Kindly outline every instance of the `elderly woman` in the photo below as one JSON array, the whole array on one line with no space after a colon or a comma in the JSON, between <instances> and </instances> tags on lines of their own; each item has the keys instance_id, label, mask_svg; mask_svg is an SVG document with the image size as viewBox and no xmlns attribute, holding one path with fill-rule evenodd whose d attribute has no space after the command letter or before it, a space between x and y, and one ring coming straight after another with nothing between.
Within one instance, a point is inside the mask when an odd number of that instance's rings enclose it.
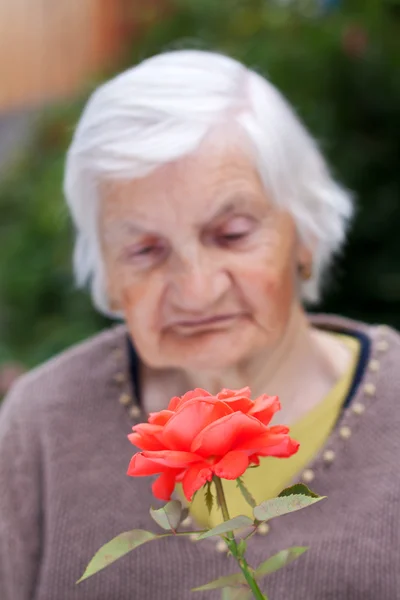
<instances>
[{"instance_id":1,"label":"elderly woman","mask_svg":"<svg viewBox=\"0 0 400 600\"><path fill-rule=\"evenodd\" d=\"M317 301L334 254L341 248L352 211L350 196L332 178L318 147L277 90L264 78L228 57L205 52L181 51L156 56L112 79L93 94L80 120L66 160L65 193L76 226L75 271L80 284L89 283L97 309L124 322L67 351L21 378L13 387L0 412L0 585L2 600L119 600L188 599L192 588L236 569L223 544L186 538L161 540L146 545L76 587L75 582L98 547L125 529L153 527L147 510L154 503L148 478L128 478L125 473L133 450L126 437L134 424L166 406L170 398L198 386L216 394L223 386L235 389L250 385L254 396L264 393L279 394L283 406L277 422L289 424L302 449L286 461L268 458L248 475L247 484L258 501L274 495L292 481L303 480L329 499L312 509L276 520L249 544L249 562L255 564L281 549L298 545L311 546L305 557L266 579L266 589L271 599L346 600L399 598L400 530L400 478L396 475L400 453L398 396L400 344L398 333L386 327L370 326L334 316L308 317L303 304ZM234 485L227 490L230 511L245 510ZM200 494L191 511L194 523L208 520ZM209 592L198 598L219 598Z\"/></svg>"}]
</instances>

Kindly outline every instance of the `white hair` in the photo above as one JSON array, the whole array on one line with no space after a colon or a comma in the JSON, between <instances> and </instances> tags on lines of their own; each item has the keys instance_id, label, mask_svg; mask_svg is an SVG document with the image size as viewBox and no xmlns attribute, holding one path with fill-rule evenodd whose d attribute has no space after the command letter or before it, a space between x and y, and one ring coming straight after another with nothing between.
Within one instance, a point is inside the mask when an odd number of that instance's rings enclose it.
<instances>
[{"instance_id":1,"label":"white hair","mask_svg":"<svg viewBox=\"0 0 400 600\"><path fill-rule=\"evenodd\" d=\"M293 216L300 237L313 252L313 270L311 279L301 284L301 295L304 302L313 303L319 300L322 280L333 257L341 248L353 209L351 195L335 182L317 145L278 90L264 78L235 60L216 53L191 50L182 50L157 55L122 73L99 87L91 96L80 119L67 155L64 185L64 190L77 230L74 258L75 275L79 286L90 282L94 305L103 313L116 317L109 307L104 269L98 234L98 184L101 180L143 177L159 166L194 152L208 133L222 122L230 119L236 122L246 135L253 149L254 159L261 178L273 201L287 209Z\"/></svg>"}]
</instances>

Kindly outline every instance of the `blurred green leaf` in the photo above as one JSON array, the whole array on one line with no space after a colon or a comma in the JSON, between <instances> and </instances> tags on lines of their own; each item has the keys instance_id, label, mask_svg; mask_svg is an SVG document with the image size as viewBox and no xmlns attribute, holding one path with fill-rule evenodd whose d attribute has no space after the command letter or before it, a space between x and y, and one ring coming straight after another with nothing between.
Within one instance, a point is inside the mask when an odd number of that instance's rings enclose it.
<instances>
[{"instance_id":1,"label":"blurred green leaf","mask_svg":"<svg viewBox=\"0 0 400 600\"><path fill-rule=\"evenodd\" d=\"M165 530L170 530L175 531L180 523L182 519L182 514L183 508L181 502L177 500L173 500L168 503L164 506L158 509L150 508L150 514L153 519L159 526Z\"/></svg>"},{"instance_id":2,"label":"blurred green leaf","mask_svg":"<svg viewBox=\"0 0 400 600\"><path fill-rule=\"evenodd\" d=\"M243 573L237 573L232 575L221 577L208 583L196 588L192 589L192 591L207 591L216 589L220 589L226 587L231 587L240 584L245 584L246 582Z\"/></svg>"},{"instance_id":3,"label":"blurred green leaf","mask_svg":"<svg viewBox=\"0 0 400 600\"><path fill-rule=\"evenodd\" d=\"M249 491L246 487L242 479L238 478L239 479L236 479L237 486L239 489L242 495L248 504L253 508L257 505L256 501L255 500Z\"/></svg>"},{"instance_id":4,"label":"blurred green leaf","mask_svg":"<svg viewBox=\"0 0 400 600\"><path fill-rule=\"evenodd\" d=\"M119 535L99 549L90 562L81 577L76 583L79 583L103 569L131 551L143 544L158 538L163 537L163 535L158 535L148 531L142 530L132 530Z\"/></svg>"},{"instance_id":5,"label":"blurred green leaf","mask_svg":"<svg viewBox=\"0 0 400 600\"><path fill-rule=\"evenodd\" d=\"M298 494L306 496L313 498L322 498L319 495L311 491L304 483L298 483L284 489L278 496L279 497L290 496L294 494L298 495Z\"/></svg>"},{"instance_id":6,"label":"blurred green leaf","mask_svg":"<svg viewBox=\"0 0 400 600\"><path fill-rule=\"evenodd\" d=\"M277 554L271 557L259 565L255 571L255 578L259 579L276 571L286 566L298 558L309 549L306 547L292 547L292 548L278 552Z\"/></svg>"},{"instance_id":7,"label":"blurred green leaf","mask_svg":"<svg viewBox=\"0 0 400 600\"><path fill-rule=\"evenodd\" d=\"M225 587L227 588L223 588L221 595L221 600L248 600L252 598L252 591L245 587L235 588L229 587Z\"/></svg>"},{"instance_id":8,"label":"blurred green leaf","mask_svg":"<svg viewBox=\"0 0 400 600\"><path fill-rule=\"evenodd\" d=\"M259 505L253 509L253 513L256 520L263 522L279 516L294 512L312 505L324 499L326 497L317 497L301 494L291 494L293 495L283 496L264 501Z\"/></svg>"},{"instance_id":9,"label":"blurred green leaf","mask_svg":"<svg viewBox=\"0 0 400 600\"><path fill-rule=\"evenodd\" d=\"M199 540L208 538L214 536L221 535L230 531L232 531L246 528L254 525L253 521L249 517L242 515L240 515L222 523L219 525L203 533L199 536Z\"/></svg>"}]
</instances>

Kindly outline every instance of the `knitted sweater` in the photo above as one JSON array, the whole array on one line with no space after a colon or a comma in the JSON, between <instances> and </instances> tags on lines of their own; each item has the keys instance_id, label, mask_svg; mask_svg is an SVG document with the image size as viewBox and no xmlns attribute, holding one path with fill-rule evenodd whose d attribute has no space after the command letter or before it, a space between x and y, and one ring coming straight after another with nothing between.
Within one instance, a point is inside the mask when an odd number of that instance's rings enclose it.
<instances>
[{"instance_id":1,"label":"knitted sweater","mask_svg":"<svg viewBox=\"0 0 400 600\"><path fill-rule=\"evenodd\" d=\"M156 504L151 494L149 478L130 478L126 476L127 466L134 450L126 438L133 423L145 419L132 399L127 368L125 326L117 326L67 351L21 378L5 400L0 412L0 600L156 600L185 600L192 597L191 588L238 570L234 559L216 549L217 538L196 542L188 538L170 538L149 542L82 583L75 585L93 554L106 542L121 532L136 528L157 530L157 525L149 518L149 507ZM399 399L400 377L400 335L387 327L371 327L339 318L319 316L314 321L325 327L364 332L371 340L369 364L362 376L354 396L321 452L299 477L312 482L311 488L328 499L308 509L272 520L268 534L253 536L248 547L248 562L254 567L279 550L295 546L309 545L309 551L295 562L266 578L262 584L270 600L394 600L400 598L400 418ZM195 593L193 598L215 600L221 596L219 592Z\"/></svg>"}]
</instances>

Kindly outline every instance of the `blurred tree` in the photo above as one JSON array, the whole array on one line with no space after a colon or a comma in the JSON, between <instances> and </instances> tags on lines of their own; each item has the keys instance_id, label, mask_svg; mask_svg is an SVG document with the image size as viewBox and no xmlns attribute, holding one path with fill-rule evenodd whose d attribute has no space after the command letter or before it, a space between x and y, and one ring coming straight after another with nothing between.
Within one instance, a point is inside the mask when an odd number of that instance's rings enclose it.
<instances>
[{"instance_id":1,"label":"blurred tree","mask_svg":"<svg viewBox=\"0 0 400 600\"><path fill-rule=\"evenodd\" d=\"M371 322L386 322L400 328L400 237L396 234L400 223L400 139L398 134L400 121L400 0L394 0L284 0L222 0L217 3L212 0L177 0L178 11L173 17L159 25L133 53L133 62L158 51L190 46L221 51L235 57L268 77L288 98L318 141L329 162L336 177L355 194L357 214L344 255L337 260L320 310L335 312Z\"/></svg>"},{"instance_id":2,"label":"blurred tree","mask_svg":"<svg viewBox=\"0 0 400 600\"><path fill-rule=\"evenodd\" d=\"M0 229L1 248L0 263L0 363L7 360L18 360L28 366L37 364L71 344L93 333L106 324L106 320L98 316L91 307L88 298L74 288L70 264L73 235L68 213L62 197L61 187L65 152L71 136L73 125L79 114L82 102L71 107L49 111L43 115L31 145L19 164L11 171L2 183L0 191L1 220Z\"/></svg>"},{"instance_id":3,"label":"blurred tree","mask_svg":"<svg viewBox=\"0 0 400 600\"><path fill-rule=\"evenodd\" d=\"M400 237L397 232L400 222L400 139L398 135L400 116L400 4L398 0L349 0L345 3L326 0L175 0L174 9L135 45L123 68L157 52L178 48L194 47L225 52L264 74L283 91L315 136L330 162L335 175L356 194L358 212L345 253L337 262L322 309L374 322L386 322L400 328ZM74 124L82 107L82 101L77 101L76 105L48 113L42 122L29 152L3 184L0 193L2 251L0 257L1 284L0 293L0 360L12 359L34 364L95 331L108 322L95 314L87 297L73 289L70 265L72 233L61 193L61 182L64 156Z\"/></svg>"}]
</instances>

